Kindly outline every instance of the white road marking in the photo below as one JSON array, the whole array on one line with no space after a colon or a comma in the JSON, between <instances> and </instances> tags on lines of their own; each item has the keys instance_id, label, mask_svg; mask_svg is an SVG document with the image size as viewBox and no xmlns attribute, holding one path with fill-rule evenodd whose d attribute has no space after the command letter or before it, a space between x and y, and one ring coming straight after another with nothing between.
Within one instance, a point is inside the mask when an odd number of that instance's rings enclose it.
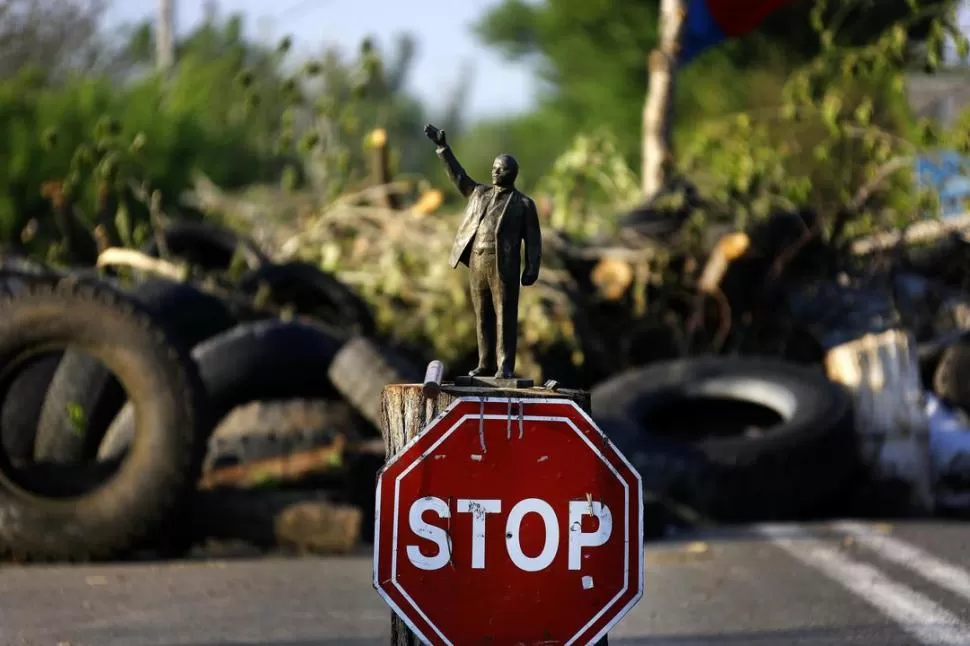
<instances>
[{"instance_id":1,"label":"white road marking","mask_svg":"<svg viewBox=\"0 0 970 646\"><path fill-rule=\"evenodd\" d=\"M845 521L831 524L833 528L850 536L856 543L874 552L887 560L907 568L926 579L970 601L970 573L963 569L905 541L891 536L879 533L862 523Z\"/></svg>"},{"instance_id":2,"label":"white road marking","mask_svg":"<svg viewBox=\"0 0 970 646\"><path fill-rule=\"evenodd\" d=\"M824 574L878 610L925 646L970 646L970 627L956 616L919 593L890 579L874 567L848 558L839 551L810 536L806 529L797 526L759 525L754 530L796 560Z\"/></svg>"}]
</instances>

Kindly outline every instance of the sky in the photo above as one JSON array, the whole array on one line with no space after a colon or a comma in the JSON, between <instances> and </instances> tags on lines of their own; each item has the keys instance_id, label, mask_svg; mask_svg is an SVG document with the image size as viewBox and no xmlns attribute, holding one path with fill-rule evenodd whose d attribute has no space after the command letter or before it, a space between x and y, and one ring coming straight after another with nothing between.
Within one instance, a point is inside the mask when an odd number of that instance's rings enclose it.
<instances>
[{"instance_id":1,"label":"sky","mask_svg":"<svg viewBox=\"0 0 970 646\"><path fill-rule=\"evenodd\" d=\"M473 65L473 78L466 108L471 119L527 111L535 99L534 79L529 66L507 62L498 54L482 46L471 32L471 25L488 9L502 0L215 0L222 15L240 11L245 15L247 28L252 36L274 43L287 34L293 36L297 53L311 55L330 42L352 53L366 35L392 47L395 34L408 31L416 37L419 48L410 82L411 91L424 100L431 110L442 109L467 62ZM115 24L154 16L157 0L115 0L107 21ZM206 0L172 0L176 7L176 29L184 34L202 19ZM970 28L970 0L963 0L959 21L966 32Z\"/></svg>"},{"instance_id":2,"label":"sky","mask_svg":"<svg viewBox=\"0 0 970 646\"><path fill-rule=\"evenodd\" d=\"M489 7L499 4L498 0L219 0L217 5L222 15L237 12L245 14L247 29L254 37L275 42L287 34L292 36L297 53L312 55L330 42L352 53L366 35L373 36L377 42L393 46L393 38L398 33L409 32L415 36L419 46L410 82L412 92L426 101L431 110L443 109L451 90L455 87L466 61L472 64L474 76L466 107L471 119L526 111L534 99L532 76L527 66L505 62L502 57L482 46L471 33L471 26ZM156 0L116 0L107 17L110 25L154 16ZM205 0L172 0L175 4L177 33L189 32L203 17Z\"/></svg>"}]
</instances>

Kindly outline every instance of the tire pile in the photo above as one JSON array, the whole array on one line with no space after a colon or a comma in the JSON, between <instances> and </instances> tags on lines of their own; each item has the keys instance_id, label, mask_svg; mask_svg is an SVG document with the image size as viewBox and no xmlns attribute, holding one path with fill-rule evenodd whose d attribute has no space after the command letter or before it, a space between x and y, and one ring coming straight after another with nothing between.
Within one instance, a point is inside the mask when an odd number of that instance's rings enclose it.
<instances>
[{"instance_id":1,"label":"tire pile","mask_svg":"<svg viewBox=\"0 0 970 646\"><path fill-rule=\"evenodd\" d=\"M601 428L640 472L649 507L647 534L659 537L668 526L775 520L802 520L841 511L845 498L862 473L850 396L839 384L829 381L821 369L780 360L754 357L704 356L661 362L621 373L601 383L592 392L592 414Z\"/></svg>"},{"instance_id":2,"label":"tire pile","mask_svg":"<svg viewBox=\"0 0 970 646\"><path fill-rule=\"evenodd\" d=\"M0 362L4 397L0 413L0 553L15 560L99 560L125 558L145 549L167 555L181 554L208 535L273 545L288 530L280 515L293 516L295 525L346 525L354 541L371 509L373 475L383 458L372 391L388 383L418 380L420 363L407 360L376 339L374 319L366 304L347 286L309 264L271 262L256 244L224 228L185 222L166 229L162 242L171 256L188 261L206 275L204 280L175 281L148 276L132 282L86 270L64 272L7 262L0 274ZM254 490L267 489L266 471L277 502L257 502ZM229 266L240 257L246 266L241 277L229 281ZM157 258L159 241L153 240L142 251ZM221 289L207 289L214 279Z\"/></svg>"},{"instance_id":3,"label":"tire pile","mask_svg":"<svg viewBox=\"0 0 970 646\"><path fill-rule=\"evenodd\" d=\"M274 263L252 241L213 225L180 223L146 245L144 253L184 259L201 273L184 282L145 276L133 282L87 270L60 272L8 261L0 270L0 445L0 554L19 560L125 559L143 549L176 557L206 538L239 539L261 546L285 545L318 551L345 551L371 532L374 476L385 453L378 433L380 390L387 384L419 381L423 361L378 338L372 313L360 297L334 277L305 262ZM826 377L819 363L730 355L658 360L608 376L592 389L593 418L640 472L649 502L647 536L662 536L672 525L797 519L857 513L853 496L867 481L854 426L850 394ZM970 341L966 336L933 361L937 394L970 409L967 381ZM241 276L231 272L241 259Z\"/></svg>"}]
</instances>

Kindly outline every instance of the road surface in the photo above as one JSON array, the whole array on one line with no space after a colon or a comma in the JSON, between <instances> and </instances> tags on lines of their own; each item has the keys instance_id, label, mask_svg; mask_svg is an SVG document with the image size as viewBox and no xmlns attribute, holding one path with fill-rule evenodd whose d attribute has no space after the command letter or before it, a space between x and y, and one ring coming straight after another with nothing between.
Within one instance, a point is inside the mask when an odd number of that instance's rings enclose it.
<instances>
[{"instance_id":1,"label":"road surface","mask_svg":"<svg viewBox=\"0 0 970 646\"><path fill-rule=\"evenodd\" d=\"M970 524L939 522L903 524L840 524L759 526L702 535L647 547L645 593L640 605L610 634L611 646L675 646L970 645ZM0 571L0 644L15 646L360 646L387 643L389 613L370 585L370 559L363 555L339 558L188 561L178 563L40 567L3 566Z\"/></svg>"}]
</instances>

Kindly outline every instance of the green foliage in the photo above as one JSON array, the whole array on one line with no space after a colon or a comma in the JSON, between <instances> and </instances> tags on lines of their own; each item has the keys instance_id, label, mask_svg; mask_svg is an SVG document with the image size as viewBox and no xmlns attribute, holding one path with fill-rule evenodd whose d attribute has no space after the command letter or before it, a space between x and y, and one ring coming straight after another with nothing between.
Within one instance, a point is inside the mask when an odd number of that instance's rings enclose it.
<instances>
[{"instance_id":1,"label":"green foliage","mask_svg":"<svg viewBox=\"0 0 970 646\"><path fill-rule=\"evenodd\" d=\"M67 78L55 85L31 68L0 82L0 156L0 184L5 188L0 199L0 241L17 246L26 238L28 250L43 251L57 235L50 214L50 206L41 189L47 182L57 182L86 225L94 226L99 191L105 187L119 199L121 228L131 236L147 218L147 207L133 199L128 188L131 181L158 189L170 205L191 184L194 171L201 170L222 186L239 186L277 174L279 166L266 146L272 114L279 109L267 104L263 115L235 114L233 100L245 91L232 85L237 72L254 59L261 77L272 76L278 64L267 54L239 40L238 20L231 20L219 29L205 26L182 43L180 64L175 74L166 80L145 72L122 84L110 76L89 75ZM30 223L37 223L26 237L20 232Z\"/></svg>"},{"instance_id":2,"label":"green foliage","mask_svg":"<svg viewBox=\"0 0 970 646\"><path fill-rule=\"evenodd\" d=\"M951 2L887 3L878 16L860 11L866 2L819 2L808 12L802 4L783 10L754 35L716 48L678 72L674 114L677 172L695 184L713 207L704 217L741 226L776 210L807 207L830 216L843 209L859 211L844 233L853 234L877 227L898 226L922 215L926 197L912 187L912 157L963 135L938 133L926 125L914 127L904 92L903 74L913 66L932 69L939 65L943 38L956 35L957 49L966 48L965 38L954 28ZM646 92L644 61L656 30L656 3L581 3L568 0L549 0L537 5L508 0L479 24L479 33L511 57L542 54L540 65L550 89L537 114L564 114L569 116L532 131L533 135L555 137L577 130L595 133L598 119L609 123L628 161L639 158L642 103ZM573 213L593 229L604 200L587 194L581 205L566 188L560 167L538 186L557 195L556 210ZM614 23L633 24L641 20L642 42L625 44L621 55L604 36ZM559 42L567 23L586 25L590 36ZM516 123L537 123L535 114L505 124L512 132ZM540 150L541 144L524 138L521 145ZM778 24L786 16L800 16L800 22ZM606 119L612 110L621 110L627 117ZM601 109L600 102L616 101L610 109Z\"/></svg>"},{"instance_id":3,"label":"green foliage","mask_svg":"<svg viewBox=\"0 0 970 646\"><path fill-rule=\"evenodd\" d=\"M273 124L275 152L300 161L284 170L281 183L288 191L305 186L314 191L320 203L327 203L346 191L355 189L373 180L373 163L369 146L361 144L376 127L385 130L392 159L393 175L424 174L438 161L429 153L422 126L429 120L423 105L406 91L406 83L416 50L415 40L405 35L399 37L388 55L372 39L366 39L354 56L347 57L335 48L326 48L319 57L289 65L293 73L269 89L282 97L286 107ZM466 86L459 85L447 108L443 125L453 135L460 134L460 114ZM255 87L251 73L245 73L236 80L239 85Z\"/></svg>"},{"instance_id":4,"label":"green foliage","mask_svg":"<svg viewBox=\"0 0 970 646\"><path fill-rule=\"evenodd\" d=\"M537 188L542 194L550 197L554 204L549 223L556 228L582 238L612 233L612 210L634 205L640 197L640 181L618 152L615 138L606 130L589 135L580 135L574 141L571 147L556 160L549 174L542 178ZM611 209L608 213L589 211L590 206Z\"/></svg>"},{"instance_id":5,"label":"green foliage","mask_svg":"<svg viewBox=\"0 0 970 646\"><path fill-rule=\"evenodd\" d=\"M86 415L83 406L75 402L68 402L66 406L66 411L71 428L72 433L79 437L83 437L87 431L86 422Z\"/></svg>"},{"instance_id":6,"label":"green foliage","mask_svg":"<svg viewBox=\"0 0 970 646\"><path fill-rule=\"evenodd\" d=\"M525 148L541 150L563 145L578 134L606 126L616 134L620 150L630 165L637 168L640 155L641 113L648 80L647 57L656 44L659 0L546 0L536 3L523 0L506 0L487 12L475 29L482 40L511 59L532 61L537 67L544 85L538 112L526 118L512 117L512 132L521 124L548 118L551 123L518 143L521 157L532 156ZM911 0L881 0L878 5L868 0L833 1L816 3L800 2L779 9L756 32L706 51L679 74L675 107L678 138L689 138L699 122L736 112L778 104L777 98L757 94L758 79L750 77L752 71L771 73L781 78L825 52L824 41L813 25L825 25L833 48L856 50L876 41L893 25L905 22L908 42L925 39L934 32L931 18L952 6L952 0L920 1L918 12L910 8ZM537 173L545 173L554 157L546 155Z\"/></svg>"},{"instance_id":7,"label":"green foliage","mask_svg":"<svg viewBox=\"0 0 970 646\"><path fill-rule=\"evenodd\" d=\"M539 4L528 3L523 0L507 0L484 15L476 29L483 41L514 59L529 58L536 61L540 78L547 88L541 99L540 112L546 115L556 113L561 129L548 133L560 150L577 134L606 125L619 134L621 150L632 164L639 152L640 115L646 88L646 54L656 45L657 6L655 2L598 0L548 0ZM532 136L533 141L544 134L540 132ZM539 172L547 169L550 158Z\"/></svg>"},{"instance_id":8,"label":"green foliage","mask_svg":"<svg viewBox=\"0 0 970 646\"><path fill-rule=\"evenodd\" d=\"M560 134L571 131L566 118L552 110L540 109L534 112L516 118L487 120L474 125L463 135L454 139L456 148L464 166L473 177L485 177L496 156L501 153L511 154L519 161L520 173L517 184L525 190L531 190L543 175L549 171L553 162L573 138L562 139ZM448 182L442 168L436 166L431 174L440 185ZM449 140L453 139L449 131Z\"/></svg>"},{"instance_id":9,"label":"green foliage","mask_svg":"<svg viewBox=\"0 0 970 646\"><path fill-rule=\"evenodd\" d=\"M291 189L308 182L325 200L342 192L363 178L367 152L359 145L364 131L379 126L387 128L400 172L414 171L437 161L427 154L421 127L426 119L423 107L403 90L416 48L412 40L402 37L388 62L373 43L363 54L348 61L333 51L295 66L286 59L292 43L266 48L244 39L242 19L234 15L221 24L204 24L178 43L175 70L163 77L152 70L152 35L146 24L135 28L123 52L126 74L76 76L52 84L45 71L31 67L0 83L0 131L3 135L0 182L6 189L0 198L0 240L19 246L24 237L29 250L43 251L58 234L50 216L50 205L40 189L48 182L57 182L87 225L94 226L99 192L106 182L119 202L118 227L125 236L137 236L147 222L147 206L126 188L132 183L161 192L165 210L170 210L200 171L218 186L229 189L271 180ZM461 110L450 107L453 120ZM20 233L30 223L29 236Z\"/></svg>"},{"instance_id":10,"label":"green foliage","mask_svg":"<svg viewBox=\"0 0 970 646\"><path fill-rule=\"evenodd\" d=\"M813 20L824 52L783 79L763 74L758 96L777 96L776 106L741 112L733 116L705 121L697 127L678 160L681 172L699 184L702 192L718 206L708 217L731 220L738 226L780 208L808 207L830 216L841 210L853 211L855 216L844 233L850 234L903 225L922 216L925 196L913 188L912 171L915 154L938 147L943 140L930 124L913 127L908 111L902 78L914 51L909 27L928 15L925 6L860 45L839 45L832 26L824 20L829 3L819 2ZM926 41L921 45L923 64L932 67L952 16L937 6L937 13L925 29Z\"/></svg>"}]
</instances>

